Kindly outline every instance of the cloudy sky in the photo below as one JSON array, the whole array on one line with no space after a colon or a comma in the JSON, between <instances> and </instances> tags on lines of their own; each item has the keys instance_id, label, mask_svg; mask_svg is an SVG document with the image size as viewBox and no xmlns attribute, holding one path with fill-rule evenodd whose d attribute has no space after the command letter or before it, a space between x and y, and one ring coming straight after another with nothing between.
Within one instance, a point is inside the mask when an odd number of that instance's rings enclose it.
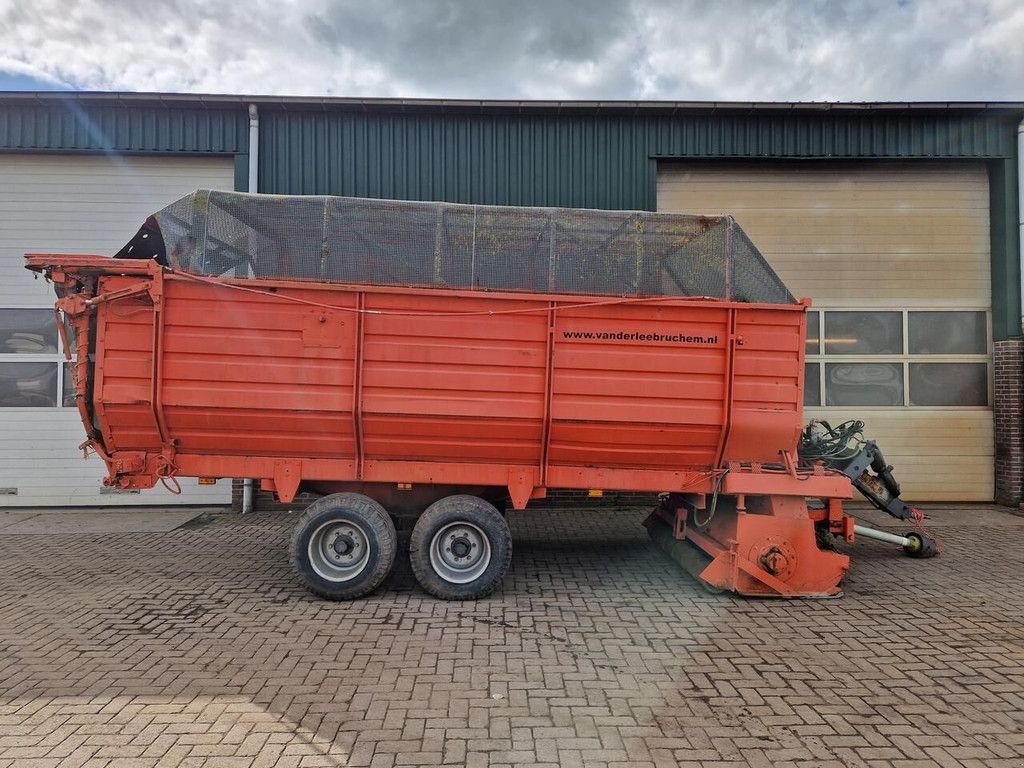
<instances>
[{"instance_id":1,"label":"cloudy sky","mask_svg":"<svg viewBox=\"0 0 1024 768\"><path fill-rule=\"evenodd\" d=\"M1024 99L1024 2L1018 0L594 0L226 0L0 0L0 89L72 89L262 94L476 98L770 100L1015 100Z\"/></svg>"}]
</instances>

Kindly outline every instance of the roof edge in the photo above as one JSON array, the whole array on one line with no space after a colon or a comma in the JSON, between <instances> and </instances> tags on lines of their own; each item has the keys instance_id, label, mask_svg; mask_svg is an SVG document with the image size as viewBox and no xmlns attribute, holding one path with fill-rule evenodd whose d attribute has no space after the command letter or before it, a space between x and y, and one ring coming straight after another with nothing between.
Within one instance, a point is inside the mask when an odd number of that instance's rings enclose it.
<instances>
[{"instance_id":1,"label":"roof edge","mask_svg":"<svg viewBox=\"0 0 1024 768\"><path fill-rule=\"evenodd\" d=\"M46 105L68 101L160 106L187 106L207 108L222 108L253 104L269 108L305 110L347 108L368 110L413 111L589 112L663 113L735 112L746 113L760 111L805 113L895 111L964 111L1015 112L1024 111L1024 101L958 101L798 102L627 100L505 100L377 97L291 96L147 92L91 91L0 91L0 103L31 103Z\"/></svg>"}]
</instances>

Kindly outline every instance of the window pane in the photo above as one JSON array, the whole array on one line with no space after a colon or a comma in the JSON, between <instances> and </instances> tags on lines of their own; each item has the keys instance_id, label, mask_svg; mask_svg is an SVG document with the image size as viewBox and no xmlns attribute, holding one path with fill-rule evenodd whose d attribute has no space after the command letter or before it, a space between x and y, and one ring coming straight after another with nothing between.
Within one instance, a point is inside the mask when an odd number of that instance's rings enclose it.
<instances>
[{"instance_id":1,"label":"window pane","mask_svg":"<svg viewBox=\"0 0 1024 768\"><path fill-rule=\"evenodd\" d=\"M820 365L817 363L806 363L805 368L804 399L804 406L820 406Z\"/></svg>"},{"instance_id":2,"label":"window pane","mask_svg":"<svg viewBox=\"0 0 1024 768\"><path fill-rule=\"evenodd\" d=\"M0 309L0 353L53 353L58 351L58 338L53 311L45 309Z\"/></svg>"},{"instance_id":3,"label":"window pane","mask_svg":"<svg viewBox=\"0 0 1024 768\"><path fill-rule=\"evenodd\" d=\"M935 312L910 312L908 322L909 354L987 354L987 341L986 312Z\"/></svg>"},{"instance_id":4,"label":"window pane","mask_svg":"<svg viewBox=\"0 0 1024 768\"><path fill-rule=\"evenodd\" d=\"M988 405L988 366L984 363L910 363L909 368L909 380L911 405L930 406Z\"/></svg>"},{"instance_id":5,"label":"window pane","mask_svg":"<svg viewBox=\"0 0 1024 768\"><path fill-rule=\"evenodd\" d=\"M806 354L811 355L815 355L820 354L819 330L820 320L820 313L811 311L807 313L807 331Z\"/></svg>"},{"instance_id":6,"label":"window pane","mask_svg":"<svg viewBox=\"0 0 1024 768\"><path fill-rule=\"evenodd\" d=\"M0 407L54 407L57 403L57 365L53 363L0 362Z\"/></svg>"},{"instance_id":7,"label":"window pane","mask_svg":"<svg viewBox=\"0 0 1024 768\"><path fill-rule=\"evenodd\" d=\"M825 354L902 354L902 312L825 312Z\"/></svg>"},{"instance_id":8,"label":"window pane","mask_svg":"<svg viewBox=\"0 0 1024 768\"><path fill-rule=\"evenodd\" d=\"M73 377L74 363L64 363L63 380L62 405L66 407L73 407L76 405L74 397L75 393Z\"/></svg>"},{"instance_id":9,"label":"window pane","mask_svg":"<svg viewBox=\"0 0 1024 768\"><path fill-rule=\"evenodd\" d=\"M826 406L903 406L903 369L900 363L835 363L825 365L826 387Z\"/></svg>"}]
</instances>

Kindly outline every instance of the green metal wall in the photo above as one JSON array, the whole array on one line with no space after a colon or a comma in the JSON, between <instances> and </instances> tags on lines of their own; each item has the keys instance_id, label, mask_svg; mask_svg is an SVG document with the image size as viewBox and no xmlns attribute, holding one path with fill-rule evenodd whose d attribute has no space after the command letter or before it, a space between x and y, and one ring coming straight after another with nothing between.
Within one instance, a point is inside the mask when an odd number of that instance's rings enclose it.
<instances>
[{"instance_id":1,"label":"green metal wall","mask_svg":"<svg viewBox=\"0 0 1024 768\"><path fill-rule=\"evenodd\" d=\"M247 151L248 135L248 119L246 113L235 108L217 109L174 109L152 106L134 107L83 104L71 98L50 104L4 103L0 98L0 150L116 151L130 153L197 153L234 154Z\"/></svg>"},{"instance_id":2,"label":"green metal wall","mask_svg":"<svg viewBox=\"0 0 1024 768\"><path fill-rule=\"evenodd\" d=\"M1014 157L1017 115L1001 110L964 109L931 110L883 109L796 111L697 109L675 113L656 109L617 114L609 109L555 110L524 106L520 110L408 107L403 111L345 105L306 110L269 101L261 104L260 190L265 192L303 194L338 194L505 204L574 206L653 210L656 206L656 158L792 158L965 158L997 161ZM0 151L111 151L131 153L209 153L245 156L248 151L246 100L209 98L201 104L64 95L0 95Z\"/></svg>"},{"instance_id":3,"label":"green metal wall","mask_svg":"<svg viewBox=\"0 0 1024 768\"><path fill-rule=\"evenodd\" d=\"M654 117L581 115L477 114L472 115L336 111L274 111L271 106L261 113L260 191L291 194L333 194L520 205L547 205L654 210L656 158L1006 158L1014 154L1016 121L988 113L854 114L843 118L835 115L724 115L712 113Z\"/></svg>"},{"instance_id":4,"label":"green metal wall","mask_svg":"<svg viewBox=\"0 0 1024 768\"><path fill-rule=\"evenodd\" d=\"M990 193L990 233L993 337L996 341L1020 337L1022 333L1021 281L1018 224L1019 219L1017 190L1018 180L1016 157L993 161L989 165Z\"/></svg>"},{"instance_id":5,"label":"green metal wall","mask_svg":"<svg viewBox=\"0 0 1024 768\"><path fill-rule=\"evenodd\" d=\"M261 115L260 187L262 191L303 194L332 194L494 204L567 206L609 208L654 208L654 190L649 181L651 160L637 136L641 129L629 119L566 119L538 117L410 115L334 113L279 113L264 111Z\"/></svg>"}]
</instances>

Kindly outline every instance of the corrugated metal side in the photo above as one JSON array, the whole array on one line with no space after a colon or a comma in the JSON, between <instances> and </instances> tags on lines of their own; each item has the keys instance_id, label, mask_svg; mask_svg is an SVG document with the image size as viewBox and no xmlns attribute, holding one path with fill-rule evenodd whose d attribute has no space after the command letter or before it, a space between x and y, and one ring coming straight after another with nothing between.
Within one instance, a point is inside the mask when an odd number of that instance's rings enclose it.
<instances>
[{"instance_id":1,"label":"corrugated metal side","mask_svg":"<svg viewBox=\"0 0 1024 768\"><path fill-rule=\"evenodd\" d=\"M297 194L323 194L514 205L566 205L596 208L642 208L648 197L649 159L636 139L639 128L631 118L587 120L552 117L466 116L332 113L264 113L261 117L260 189L265 192Z\"/></svg>"},{"instance_id":2,"label":"corrugated metal side","mask_svg":"<svg viewBox=\"0 0 1024 768\"><path fill-rule=\"evenodd\" d=\"M454 192L469 187L480 193L490 192L494 203L513 198L540 205L540 193L560 199L597 181L592 175L624 176L644 169L630 164L651 156L714 157L875 157L1005 158L1014 156L1016 115L974 110L830 113L703 111L673 115L510 113L500 110L470 114L349 110L282 111L264 104L261 114L261 139L274 148L260 168L265 191L299 193L294 184L299 178L319 192L343 193L341 178L369 196L384 196L389 183L401 188ZM0 150L114 150L138 152L209 152L230 154L247 152L248 115L244 105L197 107L87 103L70 97L55 103L0 103ZM449 164L454 158L478 158L471 171L467 163ZM322 161L328 149L335 160ZM481 173L492 170L486 183Z\"/></svg>"},{"instance_id":3,"label":"corrugated metal side","mask_svg":"<svg viewBox=\"0 0 1024 768\"><path fill-rule=\"evenodd\" d=\"M725 459L770 461L795 444L800 424L803 308L680 301L640 305L562 306L551 323L548 296L437 292L429 289L367 287L359 296L346 285L323 290L285 283L276 293L244 294L175 277L165 280L157 360L153 363L152 305L131 299L99 305L94 362L84 363L93 379L93 406L108 449L156 453L163 444L154 412L164 414L167 436L176 445L175 462L185 476L277 476L281 459L295 460L296 478L339 481L462 483L504 486L520 473L534 483L547 463L551 487L645 490L676 489L718 461L730 412L734 416ZM100 287L106 293L139 282L135 276L109 276ZM733 323L744 333L732 368L729 330ZM316 307L282 301L283 296L318 302ZM243 353L258 346L265 353L258 358ZM361 319L352 311L361 305L368 313Z\"/></svg>"},{"instance_id":4,"label":"corrugated metal side","mask_svg":"<svg viewBox=\"0 0 1024 768\"><path fill-rule=\"evenodd\" d=\"M365 309L379 314L367 314L363 334L362 405L362 435L367 462L411 461L438 462L446 461L532 465L539 463L543 429L546 368L547 313L534 311L544 305L528 295L521 301L481 298L479 294L455 297L431 295L428 290L366 294ZM490 316L486 313L495 310L523 313ZM480 313L469 317L449 316L452 312Z\"/></svg>"},{"instance_id":5,"label":"corrugated metal side","mask_svg":"<svg viewBox=\"0 0 1024 768\"><path fill-rule=\"evenodd\" d=\"M942 112L892 114L875 112L840 115L777 114L721 115L707 117L696 115L656 120L657 128L656 154L669 156L746 157L805 157L896 158L927 157L986 158L1013 155L1013 117L952 110Z\"/></svg>"},{"instance_id":6,"label":"corrugated metal side","mask_svg":"<svg viewBox=\"0 0 1024 768\"><path fill-rule=\"evenodd\" d=\"M691 307L646 306L595 306L560 311L555 319L552 385L550 462L554 465L596 466L614 468L642 466L663 469L713 467L723 431L723 404L728 396L729 310L713 304L697 304ZM680 342L679 337L699 337L701 341ZM659 340L643 339L657 333Z\"/></svg>"},{"instance_id":7,"label":"corrugated metal side","mask_svg":"<svg viewBox=\"0 0 1024 768\"><path fill-rule=\"evenodd\" d=\"M1018 211L1017 192L1019 182L1016 158L989 163L990 228L992 304L993 312L992 319L993 339L1001 340L1021 335L1021 321L1020 258L1017 228L1023 212Z\"/></svg>"},{"instance_id":8,"label":"corrugated metal side","mask_svg":"<svg viewBox=\"0 0 1024 768\"><path fill-rule=\"evenodd\" d=\"M113 150L127 152L178 152L232 154L248 152L248 117L243 109L172 109L156 107L134 107L94 105L84 106L70 98L59 104L0 105L0 150L39 150L82 151Z\"/></svg>"},{"instance_id":9,"label":"corrugated metal side","mask_svg":"<svg viewBox=\"0 0 1024 768\"><path fill-rule=\"evenodd\" d=\"M170 281L166 284L166 315L162 340L162 402L168 427L182 452L247 454L259 450L279 456L320 457L353 453L352 411L355 351L350 314L300 307L275 300L271 294L223 294L193 283ZM95 393L100 409L105 442L111 450L159 450L161 443L152 405L152 306L145 302L107 304L98 312ZM349 322L348 333L338 333L337 344L303 345L304 328L321 316L340 326ZM136 278L106 277L102 290L114 290L136 284ZM354 307L352 294L337 293L333 301L351 311ZM302 297L313 301L320 296L312 291ZM235 442L225 446L224 434L231 434Z\"/></svg>"},{"instance_id":10,"label":"corrugated metal side","mask_svg":"<svg viewBox=\"0 0 1024 768\"><path fill-rule=\"evenodd\" d=\"M1001 115L955 111L917 114L779 115L754 113L645 117L627 116L496 114L462 115L418 113L331 111L274 111L268 107L261 115L260 191L293 194L326 194L500 204L643 209L656 208L654 157L811 158L1000 158L1013 156L1015 122Z\"/></svg>"},{"instance_id":11,"label":"corrugated metal side","mask_svg":"<svg viewBox=\"0 0 1024 768\"><path fill-rule=\"evenodd\" d=\"M737 341L734 351L732 378L732 420L725 447L725 456L730 457L760 454L765 461L775 461L782 450L794 451L803 422L803 378L806 329L806 314L802 312L788 312L753 307L736 313L735 333Z\"/></svg>"}]
</instances>

